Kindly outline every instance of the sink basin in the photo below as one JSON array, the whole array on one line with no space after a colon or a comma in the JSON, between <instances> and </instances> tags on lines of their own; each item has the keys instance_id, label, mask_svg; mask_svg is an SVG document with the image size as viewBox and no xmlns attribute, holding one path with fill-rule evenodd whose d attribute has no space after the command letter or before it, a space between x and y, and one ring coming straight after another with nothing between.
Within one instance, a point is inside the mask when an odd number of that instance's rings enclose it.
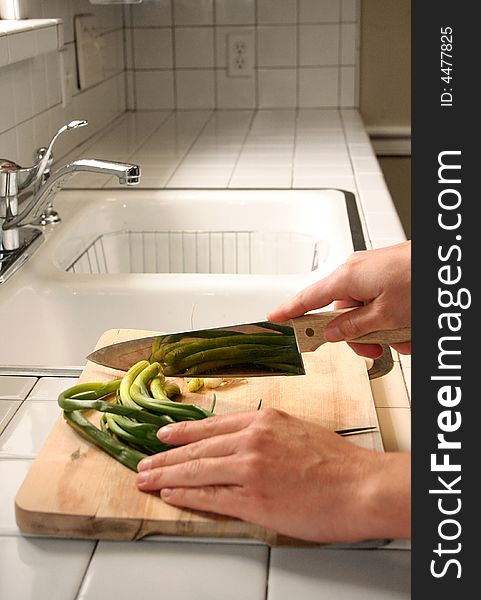
<instances>
[{"instance_id":1,"label":"sink basin","mask_svg":"<svg viewBox=\"0 0 481 600\"><path fill-rule=\"evenodd\" d=\"M62 223L45 228L45 241L28 262L0 288L0 331L5 342L0 347L0 366L82 366L100 335L107 329L122 328L175 331L265 319L266 312L299 290L329 273L353 251L364 247L354 196L335 190L184 190L139 190L63 191L56 197L55 206L62 218Z\"/></svg>"}]
</instances>

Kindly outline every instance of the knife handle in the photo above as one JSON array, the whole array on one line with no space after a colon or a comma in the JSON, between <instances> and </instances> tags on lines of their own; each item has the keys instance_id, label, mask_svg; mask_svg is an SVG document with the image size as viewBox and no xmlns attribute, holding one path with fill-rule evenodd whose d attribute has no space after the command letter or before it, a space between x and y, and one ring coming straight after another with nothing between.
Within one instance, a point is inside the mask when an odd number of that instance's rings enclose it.
<instances>
[{"instance_id":1,"label":"knife handle","mask_svg":"<svg viewBox=\"0 0 481 600\"><path fill-rule=\"evenodd\" d=\"M324 336L324 331L329 322L338 316L346 312L346 309L341 310L329 311L310 314L291 319L290 325L294 328L297 342L300 352L306 352L313 351L328 341ZM386 344L389 345L402 342L407 342L411 340L411 327L388 330L375 331L355 339L349 340L350 342L361 343Z\"/></svg>"}]
</instances>

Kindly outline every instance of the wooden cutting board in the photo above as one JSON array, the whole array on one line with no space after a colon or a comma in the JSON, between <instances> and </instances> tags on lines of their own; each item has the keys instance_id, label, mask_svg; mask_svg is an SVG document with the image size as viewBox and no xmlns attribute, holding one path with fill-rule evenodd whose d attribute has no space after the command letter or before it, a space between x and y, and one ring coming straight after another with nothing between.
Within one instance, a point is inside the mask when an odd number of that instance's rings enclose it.
<instances>
[{"instance_id":1,"label":"wooden cutting board","mask_svg":"<svg viewBox=\"0 0 481 600\"><path fill-rule=\"evenodd\" d=\"M151 534L174 536L234 538L257 538L271 545L288 544L303 544L247 522L217 515L183 510L167 505L156 495L138 491L135 485L135 474L79 435L60 417L55 424L16 497L16 520L21 530L29 533L53 536L119 540L135 540ZM216 390L216 414L255 410L261 398L263 407L274 407L334 430L359 426L378 425L365 362L344 343L323 345L317 352L303 354L306 371L304 376L252 378L232 388ZM101 336L95 348L154 333L135 330L109 330ZM88 362L79 381L107 381L123 374ZM208 407L212 399L212 389L201 393L188 393L185 380L177 379L183 393L183 400ZM373 450L383 450L379 431L348 438L351 442ZM98 413L90 417L97 424Z\"/></svg>"}]
</instances>

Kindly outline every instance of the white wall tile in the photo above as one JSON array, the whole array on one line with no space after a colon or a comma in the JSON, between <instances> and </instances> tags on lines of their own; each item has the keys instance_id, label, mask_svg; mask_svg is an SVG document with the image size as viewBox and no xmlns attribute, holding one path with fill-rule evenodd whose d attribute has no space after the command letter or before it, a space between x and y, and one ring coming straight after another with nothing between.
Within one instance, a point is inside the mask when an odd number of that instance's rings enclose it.
<instances>
[{"instance_id":1,"label":"white wall tile","mask_svg":"<svg viewBox=\"0 0 481 600\"><path fill-rule=\"evenodd\" d=\"M255 21L255 0L215 0L216 20L216 24L253 24Z\"/></svg>"},{"instance_id":2,"label":"white wall tile","mask_svg":"<svg viewBox=\"0 0 481 600\"><path fill-rule=\"evenodd\" d=\"M182 70L176 72L177 102L178 109L192 109L213 108L215 100L215 82L213 70Z\"/></svg>"},{"instance_id":3,"label":"white wall tile","mask_svg":"<svg viewBox=\"0 0 481 600\"><path fill-rule=\"evenodd\" d=\"M352 65L356 63L356 41L357 25L349 23L341 25L341 55L340 59L342 65Z\"/></svg>"},{"instance_id":4,"label":"white wall tile","mask_svg":"<svg viewBox=\"0 0 481 600\"><path fill-rule=\"evenodd\" d=\"M258 51L258 67L285 66L295 66L297 62L297 29L295 25L288 25L286 26L262 26L258 27L258 39L257 43Z\"/></svg>"},{"instance_id":5,"label":"white wall tile","mask_svg":"<svg viewBox=\"0 0 481 600\"><path fill-rule=\"evenodd\" d=\"M204 25L213 24L213 0L173 0L174 6L174 21L175 25Z\"/></svg>"},{"instance_id":6,"label":"white wall tile","mask_svg":"<svg viewBox=\"0 0 481 600\"><path fill-rule=\"evenodd\" d=\"M357 21L359 17L359 0L342 0L341 13L341 17L342 21Z\"/></svg>"},{"instance_id":7,"label":"white wall tile","mask_svg":"<svg viewBox=\"0 0 481 600\"><path fill-rule=\"evenodd\" d=\"M64 26L64 39L66 43L74 41L73 20L74 13L79 12L79 5L71 0L43 0L43 2L34 1L30 3L27 14L27 17L32 18L36 17L49 18L57 18L62 19ZM83 12L93 12L90 10L86 10Z\"/></svg>"},{"instance_id":8,"label":"white wall tile","mask_svg":"<svg viewBox=\"0 0 481 600\"><path fill-rule=\"evenodd\" d=\"M255 108L255 81L254 77L246 78L236 78L228 77L226 70L219 70L217 73L217 98L218 108Z\"/></svg>"},{"instance_id":9,"label":"white wall tile","mask_svg":"<svg viewBox=\"0 0 481 600\"><path fill-rule=\"evenodd\" d=\"M263 24L268 23L295 23L297 20L297 4L296 0L258 0L257 4L258 8L258 21Z\"/></svg>"},{"instance_id":10,"label":"white wall tile","mask_svg":"<svg viewBox=\"0 0 481 600\"><path fill-rule=\"evenodd\" d=\"M146 110L172 108L174 105L174 80L172 71L137 71L135 74L136 106L138 110Z\"/></svg>"},{"instance_id":11,"label":"white wall tile","mask_svg":"<svg viewBox=\"0 0 481 600\"><path fill-rule=\"evenodd\" d=\"M50 53L45 56L47 75L47 85L48 103L50 107L61 102L61 88L59 76L59 66L58 62L59 60L57 53Z\"/></svg>"},{"instance_id":12,"label":"white wall tile","mask_svg":"<svg viewBox=\"0 0 481 600\"><path fill-rule=\"evenodd\" d=\"M337 22L340 20L341 0L299 0L299 19L301 23L326 22Z\"/></svg>"},{"instance_id":13,"label":"white wall tile","mask_svg":"<svg viewBox=\"0 0 481 600\"><path fill-rule=\"evenodd\" d=\"M57 26L51 27L45 27L40 29L36 31L36 54L51 52L56 50L58 41L57 32Z\"/></svg>"},{"instance_id":14,"label":"white wall tile","mask_svg":"<svg viewBox=\"0 0 481 600\"><path fill-rule=\"evenodd\" d=\"M50 136L49 123L47 113L44 112L34 117L33 122L33 130L34 140L33 147L32 151L33 151L42 146L47 146L50 140Z\"/></svg>"},{"instance_id":15,"label":"white wall tile","mask_svg":"<svg viewBox=\"0 0 481 600\"><path fill-rule=\"evenodd\" d=\"M355 67L340 67L340 107L353 107L357 105L357 89L356 82L357 73Z\"/></svg>"},{"instance_id":16,"label":"white wall tile","mask_svg":"<svg viewBox=\"0 0 481 600\"><path fill-rule=\"evenodd\" d=\"M228 27L224 26L219 26L215 28L215 37L216 35L215 44L215 58L217 67L227 68L227 50L228 40L230 35L243 35L250 36L250 37L255 45L255 28L244 26L232 26Z\"/></svg>"},{"instance_id":17,"label":"white wall tile","mask_svg":"<svg viewBox=\"0 0 481 600\"><path fill-rule=\"evenodd\" d=\"M17 139L15 129L11 129L3 133L0 133L0 157L9 159L15 162L18 162Z\"/></svg>"},{"instance_id":18,"label":"white wall tile","mask_svg":"<svg viewBox=\"0 0 481 600\"><path fill-rule=\"evenodd\" d=\"M0 67L1 67L8 64L9 60L9 55L8 40L7 36L3 35L0 34Z\"/></svg>"},{"instance_id":19,"label":"white wall tile","mask_svg":"<svg viewBox=\"0 0 481 600\"><path fill-rule=\"evenodd\" d=\"M175 59L177 68L214 67L214 29L210 27L194 28L182 28L178 27L175 32Z\"/></svg>"},{"instance_id":20,"label":"white wall tile","mask_svg":"<svg viewBox=\"0 0 481 600\"><path fill-rule=\"evenodd\" d=\"M30 31L26 31L7 36L8 40L10 59L11 62L24 60L33 56L36 54L36 39L34 35L32 35Z\"/></svg>"},{"instance_id":21,"label":"white wall tile","mask_svg":"<svg viewBox=\"0 0 481 600\"><path fill-rule=\"evenodd\" d=\"M32 61L32 68L31 72L32 80L33 102L33 113L37 114L45 111L48 107L47 76L46 63L44 55L40 55Z\"/></svg>"},{"instance_id":22,"label":"white wall tile","mask_svg":"<svg viewBox=\"0 0 481 600\"><path fill-rule=\"evenodd\" d=\"M338 84L339 76L337 68L325 67L327 68L301 68L299 76L299 106L303 108L316 107L334 107L338 105Z\"/></svg>"},{"instance_id":23,"label":"white wall tile","mask_svg":"<svg viewBox=\"0 0 481 600\"><path fill-rule=\"evenodd\" d=\"M16 129L18 149L18 160L21 165L27 167L32 165L33 161L32 157L34 149L34 135L33 120L31 119L17 125Z\"/></svg>"},{"instance_id":24,"label":"white wall tile","mask_svg":"<svg viewBox=\"0 0 481 600\"><path fill-rule=\"evenodd\" d=\"M296 69L259 69L258 75L259 89L259 108L274 108L293 107L297 105L296 74Z\"/></svg>"},{"instance_id":25,"label":"white wall tile","mask_svg":"<svg viewBox=\"0 0 481 600\"><path fill-rule=\"evenodd\" d=\"M168 28L154 28L150 29L144 28L133 29L133 59L136 69L172 68L173 64L172 53L172 31Z\"/></svg>"},{"instance_id":26,"label":"white wall tile","mask_svg":"<svg viewBox=\"0 0 481 600\"><path fill-rule=\"evenodd\" d=\"M13 70L11 67L0 68L0 134L14 125L15 120L12 74ZM7 156L1 155L5 158Z\"/></svg>"},{"instance_id":27,"label":"white wall tile","mask_svg":"<svg viewBox=\"0 0 481 600\"><path fill-rule=\"evenodd\" d=\"M133 47L134 41L134 35L135 29L131 28L132 27L127 27L124 31L124 43L125 61L126 69L134 69L134 52Z\"/></svg>"},{"instance_id":28,"label":"white wall tile","mask_svg":"<svg viewBox=\"0 0 481 600\"><path fill-rule=\"evenodd\" d=\"M135 83L135 72L132 70L126 70L126 84L127 96L126 101L127 105L126 106L127 110L136 110Z\"/></svg>"},{"instance_id":29,"label":"white wall tile","mask_svg":"<svg viewBox=\"0 0 481 600\"><path fill-rule=\"evenodd\" d=\"M300 49L299 64L303 66L337 65L339 60L339 25L301 25L299 29L300 41Z\"/></svg>"},{"instance_id":30,"label":"white wall tile","mask_svg":"<svg viewBox=\"0 0 481 600\"><path fill-rule=\"evenodd\" d=\"M134 5L130 7L130 12L132 19L132 23L134 27L149 27L168 26L172 24L171 4L171 0L157 0L154 2L145 2L139 5Z\"/></svg>"},{"instance_id":31,"label":"white wall tile","mask_svg":"<svg viewBox=\"0 0 481 600\"><path fill-rule=\"evenodd\" d=\"M14 101L15 121L16 124L32 117L33 113L32 85L31 72L31 61L23 61L16 64L14 75L12 78Z\"/></svg>"},{"instance_id":32,"label":"white wall tile","mask_svg":"<svg viewBox=\"0 0 481 600\"><path fill-rule=\"evenodd\" d=\"M123 32L120 30L115 30L108 33L103 36L103 43L101 49L102 61L105 78L108 78L117 73L124 71L125 67L123 47ZM72 44L68 47L71 48Z\"/></svg>"}]
</instances>

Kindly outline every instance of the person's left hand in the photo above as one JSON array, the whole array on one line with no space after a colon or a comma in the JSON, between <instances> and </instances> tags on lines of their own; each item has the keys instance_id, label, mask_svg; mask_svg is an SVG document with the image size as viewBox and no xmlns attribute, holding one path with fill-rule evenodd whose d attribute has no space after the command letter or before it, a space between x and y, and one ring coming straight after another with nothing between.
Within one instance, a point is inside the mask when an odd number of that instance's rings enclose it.
<instances>
[{"instance_id":1,"label":"person's left hand","mask_svg":"<svg viewBox=\"0 0 481 600\"><path fill-rule=\"evenodd\" d=\"M144 491L160 491L161 498L170 504L195 510L208 511L239 518L292 537L321 542L352 541L385 536L401 537L409 535L409 458L400 454L384 454L363 449L321 426L299 419L273 408L252 412L212 417L199 421L182 422L161 428L157 434L160 440L178 447L145 459L139 463L138 488Z\"/></svg>"}]
</instances>

